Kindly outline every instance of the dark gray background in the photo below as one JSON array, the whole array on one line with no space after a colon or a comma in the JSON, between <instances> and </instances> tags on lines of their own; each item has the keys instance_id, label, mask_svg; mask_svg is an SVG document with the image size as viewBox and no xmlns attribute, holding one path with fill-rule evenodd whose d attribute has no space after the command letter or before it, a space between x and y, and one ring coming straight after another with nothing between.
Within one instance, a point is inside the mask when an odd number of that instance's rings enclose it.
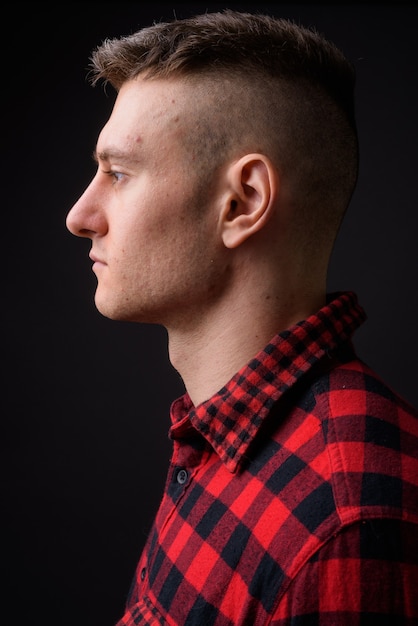
<instances>
[{"instance_id":1,"label":"dark gray background","mask_svg":"<svg viewBox=\"0 0 418 626\"><path fill-rule=\"evenodd\" d=\"M128 325L109 321L96 312L93 302L95 282L87 255L89 244L66 233L65 216L93 174L91 155L98 132L109 113L113 99L86 84L86 69L91 49L108 36L127 34L156 20L227 7L268 12L314 26L338 44L355 63L358 75L357 112L361 152L360 180L333 256L329 280L330 289L355 289L369 317L355 340L360 355L411 403L418 407L417 370L417 110L417 72L418 52L417 9L410 4L349 4L211 3L62 2L54 6L44 3L13 3L7 18L3 13L2 96L3 199L2 224L5 286L3 290L4 358L2 428L2 495L7 589L2 613L13 611L12 624L25 626L32 621L47 626L112 626L121 613L138 557L162 492L170 452L168 410L171 402L182 390L181 381L168 363L165 331L161 327Z\"/></svg>"}]
</instances>

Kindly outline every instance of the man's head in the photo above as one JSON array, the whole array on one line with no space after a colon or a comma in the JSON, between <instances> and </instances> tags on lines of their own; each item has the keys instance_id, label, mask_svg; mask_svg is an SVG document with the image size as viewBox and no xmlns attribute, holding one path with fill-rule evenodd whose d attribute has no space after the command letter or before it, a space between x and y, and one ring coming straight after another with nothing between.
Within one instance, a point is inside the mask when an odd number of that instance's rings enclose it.
<instances>
[{"instance_id":1,"label":"man's head","mask_svg":"<svg viewBox=\"0 0 418 626\"><path fill-rule=\"evenodd\" d=\"M355 73L352 66L337 47L314 31L284 20L264 15L247 14L227 10L219 13L209 13L167 23L157 23L129 36L106 41L93 52L91 78L93 85L101 80L108 82L117 90L127 81L141 74L149 78L177 78L189 82L201 97L196 104L193 122L197 125L189 139L206 157L208 167L232 151L266 151L286 177L292 180L295 202L308 203L308 207L329 206L329 212L341 216L351 197L357 176L357 143L354 104Z\"/></svg>"},{"instance_id":2,"label":"man's head","mask_svg":"<svg viewBox=\"0 0 418 626\"><path fill-rule=\"evenodd\" d=\"M117 138L118 150L124 141L132 156L136 149L144 153L137 156L143 172L154 161L153 177L157 178L167 206L160 217L160 232L168 232L167 241L161 240L161 257L155 256L155 267L147 267L150 278L160 262L159 277L170 254L162 252L171 237L168 230L174 223L163 223L170 203L183 214L173 230L178 248L170 262L181 273L181 262L196 266L193 276L184 271L183 301L186 293L200 298L203 307L208 284L211 297L219 297L231 271L229 251L269 231L264 244L293 252L301 272L324 272L339 225L356 184L358 155L353 99L354 70L337 48L314 32L277 18L226 11L153 25L125 38L106 40L93 52L90 77L93 85L100 81L111 84L118 93L115 109L98 142L99 173L67 220L73 233L91 237L100 251L105 234L109 242L117 228L101 221L115 220L113 205L100 182L100 170L109 166L106 156ZM151 320L147 313L112 311L104 301L109 298L110 288L98 307L111 317ZM153 253L142 264L132 251L130 267L138 265L126 302L143 287L139 275ZM140 252L141 242L132 243L133 230L145 225L135 221L130 226L131 244ZM87 198L90 208L89 221L86 225L80 217ZM147 193L149 211L152 211L152 184ZM112 254L122 254L123 240ZM163 304L174 309L176 298ZM133 210L140 197L130 199ZM181 223L186 241L181 241ZM208 250L201 258L197 250ZM169 285L163 284L168 299Z\"/></svg>"}]
</instances>

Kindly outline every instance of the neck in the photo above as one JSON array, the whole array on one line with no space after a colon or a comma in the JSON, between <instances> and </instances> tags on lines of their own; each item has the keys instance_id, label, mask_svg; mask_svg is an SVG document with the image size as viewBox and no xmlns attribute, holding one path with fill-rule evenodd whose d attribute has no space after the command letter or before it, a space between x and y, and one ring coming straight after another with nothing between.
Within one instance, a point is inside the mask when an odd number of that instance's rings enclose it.
<instances>
[{"instance_id":1,"label":"neck","mask_svg":"<svg viewBox=\"0 0 418 626\"><path fill-rule=\"evenodd\" d=\"M188 393L195 406L208 399L230 380L230 378L260 351L276 333L280 332L317 311L325 303L325 291L311 295L286 293L286 298L272 295L266 291L249 297L248 291L242 291L231 295L194 324L193 328L168 328L170 362L182 378Z\"/></svg>"}]
</instances>

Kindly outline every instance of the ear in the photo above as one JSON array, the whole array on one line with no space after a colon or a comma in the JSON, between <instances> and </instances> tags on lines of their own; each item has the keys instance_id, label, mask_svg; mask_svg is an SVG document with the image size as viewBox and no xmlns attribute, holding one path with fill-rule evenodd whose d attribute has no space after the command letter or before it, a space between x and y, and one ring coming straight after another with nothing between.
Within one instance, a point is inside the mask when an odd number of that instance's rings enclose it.
<instances>
[{"instance_id":1,"label":"ear","mask_svg":"<svg viewBox=\"0 0 418 626\"><path fill-rule=\"evenodd\" d=\"M253 234L261 230L267 223L272 215L278 192L278 173L269 158L262 154L248 154L232 164L228 172L228 193L225 198L221 216L222 236L224 245L228 248L236 248Z\"/></svg>"}]
</instances>

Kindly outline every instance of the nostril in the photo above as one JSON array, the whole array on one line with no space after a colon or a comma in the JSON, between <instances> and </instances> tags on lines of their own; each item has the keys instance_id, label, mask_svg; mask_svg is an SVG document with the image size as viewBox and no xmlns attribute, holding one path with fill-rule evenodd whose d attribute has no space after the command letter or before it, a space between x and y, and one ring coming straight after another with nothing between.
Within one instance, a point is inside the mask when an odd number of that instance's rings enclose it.
<instances>
[{"instance_id":1,"label":"nostril","mask_svg":"<svg viewBox=\"0 0 418 626\"><path fill-rule=\"evenodd\" d=\"M94 236L95 232L94 230L90 230L86 228L82 228L78 233L79 236L86 237L90 238Z\"/></svg>"}]
</instances>

